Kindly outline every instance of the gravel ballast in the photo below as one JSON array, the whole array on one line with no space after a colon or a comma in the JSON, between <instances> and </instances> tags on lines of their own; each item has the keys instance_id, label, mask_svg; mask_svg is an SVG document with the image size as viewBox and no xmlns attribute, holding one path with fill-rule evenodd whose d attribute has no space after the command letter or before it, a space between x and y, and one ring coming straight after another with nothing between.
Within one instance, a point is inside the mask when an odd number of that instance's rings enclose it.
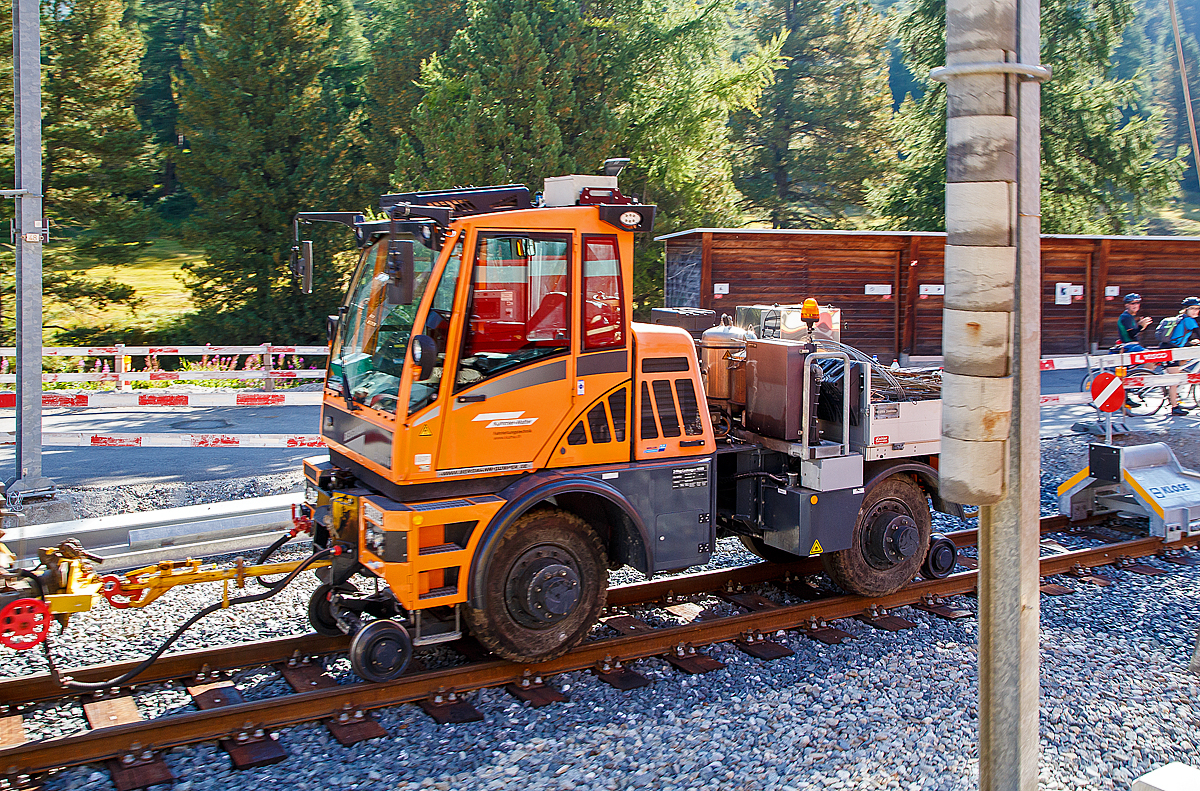
<instances>
[{"instance_id":1,"label":"gravel ballast","mask_svg":"<svg viewBox=\"0 0 1200 791\"><path fill-rule=\"evenodd\" d=\"M791 633L778 637L796 656L766 663L725 644L705 649L727 667L701 676L685 676L656 658L633 665L655 683L627 694L613 690L586 673L570 673L552 680L572 701L532 710L499 690L480 690L471 700L486 717L482 723L438 726L414 705L376 712L391 737L343 748L317 723L285 729L278 734L290 757L280 764L248 771L231 770L228 757L213 743L173 749L165 755L185 791L244 788L267 789L626 789L974 789L978 781L976 655L978 624L973 618L950 622L907 607L896 612L918 628L891 634L852 620L836 623L856 639L831 647ZM1041 787L1045 789L1127 789L1135 777L1174 760L1197 766L1200 676L1189 673L1200 605L1200 569L1149 560L1169 573L1156 577L1105 569L1118 583L1108 588L1062 577L1074 595L1042 598ZM211 585L173 591L145 610L100 609L74 618L66 635L53 637L55 654L64 666L136 658L148 653L172 627L221 594ZM213 614L180 640L177 650L305 632L304 608L315 582L308 576L269 602ZM230 481L133 496L110 492L111 514L157 496L170 506L274 493L295 483L273 475L272 480ZM1043 513L1053 513L1053 487L1086 463L1086 437L1043 441ZM28 738L53 737L86 729L79 704L59 702L25 714ZM145 717L190 710L183 687L172 684L137 690L137 703ZM111 789L108 773L89 765L60 771L47 778L47 789ZM262 669L244 672L235 680L248 700L286 693L280 678ZM0 673L9 676L45 670L41 653L1 652ZM739 565L752 560L735 540L722 540L712 565ZM329 666L343 681L353 680L346 659L335 659ZM1168 440L1194 452L1195 439L1181 435ZM955 604L975 612L975 599L960 596ZM627 571L614 574L613 585L637 579ZM937 529L957 529L958 520L942 519Z\"/></svg>"}]
</instances>

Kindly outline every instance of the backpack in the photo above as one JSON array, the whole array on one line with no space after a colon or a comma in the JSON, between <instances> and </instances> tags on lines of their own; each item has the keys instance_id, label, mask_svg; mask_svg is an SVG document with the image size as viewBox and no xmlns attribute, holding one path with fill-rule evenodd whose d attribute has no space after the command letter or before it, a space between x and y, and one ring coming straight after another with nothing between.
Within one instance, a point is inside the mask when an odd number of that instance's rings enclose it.
<instances>
[{"instance_id":1,"label":"backpack","mask_svg":"<svg viewBox=\"0 0 1200 791\"><path fill-rule=\"evenodd\" d=\"M1175 330L1183 316L1178 314L1162 319L1156 328L1155 335L1160 344L1170 343L1170 339L1174 334Z\"/></svg>"}]
</instances>

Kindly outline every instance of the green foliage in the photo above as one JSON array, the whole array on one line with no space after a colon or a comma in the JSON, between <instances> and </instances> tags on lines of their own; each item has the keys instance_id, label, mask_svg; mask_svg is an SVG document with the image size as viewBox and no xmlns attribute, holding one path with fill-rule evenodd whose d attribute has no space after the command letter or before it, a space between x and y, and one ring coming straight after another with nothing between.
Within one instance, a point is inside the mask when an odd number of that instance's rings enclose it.
<instances>
[{"instance_id":1,"label":"green foliage","mask_svg":"<svg viewBox=\"0 0 1200 791\"><path fill-rule=\"evenodd\" d=\"M865 3L845 3L838 0L773 0L752 23L762 43L782 33L788 35L781 52L788 59L755 109L737 113L732 124L738 151L735 163L735 181L751 217L778 227L849 227L866 202L866 184L884 174L890 163L889 117L892 99L888 84L888 31L881 16Z\"/></svg>"},{"instance_id":2,"label":"green foliage","mask_svg":"<svg viewBox=\"0 0 1200 791\"><path fill-rule=\"evenodd\" d=\"M78 254L72 245L59 243L46 246L43 251L43 295L44 313L50 314L64 310L101 309L111 305L123 305L135 311L142 303L133 287L110 278L87 278L72 270ZM0 244L0 302L7 306L15 305L15 250L10 244ZM15 344L14 310L0 310L0 345L10 346ZM63 331L69 329L46 323L46 328Z\"/></svg>"},{"instance_id":3,"label":"green foliage","mask_svg":"<svg viewBox=\"0 0 1200 791\"><path fill-rule=\"evenodd\" d=\"M537 189L545 176L595 172L606 156L630 156L634 165L622 175L622 191L659 205L659 232L669 232L688 225L733 222L736 218L736 194L732 185L726 124L730 111L751 105L769 81L781 42L773 40L744 56L740 64L732 64L725 53L728 32L720 3L698 8L680 2L663 9L644 0L618 0L581 7L520 0L473 0L468 9L468 23L453 39L444 55L430 57L421 74L422 99L412 112L411 133L400 140L395 182L406 188L520 182ZM639 239L633 300L640 307L661 301L661 245Z\"/></svg>"},{"instance_id":4,"label":"green foliage","mask_svg":"<svg viewBox=\"0 0 1200 791\"><path fill-rule=\"evenodd\" d=\"M183 56L183 75L176 83L180 125L188 145L178 156L178 177L197 202L197 210L186 226L187 237L206 251L204 261L185 264L188 285L199 312L189 320L188 331L199 340L219 338L222 343L257 342L274 337L303 341L321 337L325 316L340 301L343 275L331 266L318 266L313 295L297 294L287 267L293 213L311 207L357 206L367 203L355 176L363 155L345 97L327 71L345 51L330 32L335 26L317 0L211 0L194 51ZM328 232L316 236L318 251L328 245Z\"/></svg>"},{"instance_id":5,"label":"green foliage","mask_svg":"<svg viewBox=\"0 0 1200 791\"><path fill-rule=\"evenodd\" d=\"M46 212L59 228L75 236L80 251L112 263L130 259L145 242L151 228L149 215L138 198L152 186L154 170L153 151L132 108L140 78L137 66L143 51L140 33L130 22L124 0L44 0L42 10L43 60L45 67L43 82L43 180Z\"/></svg>"},{"instance_id":6,"label":"green foliage","mask_svg":"<svg viewBox=\"0 0 1200 791\"><path fill-rule=\"evenodd\" d=\"M371 68L365 81L369 113L365 123L372 182L379 193L387 190L399 150L412 132L412 113L423 97L419 82L422 62L445 49L455 34L467 21L465 0L369 0L367 7L366 32L372 44L370 48Z\"/></svg>"},{"instance_id":7,"label":"green foliage","mask_svg":"<svg viewBox=\"0 0 1200 791\"><path fill-rule=\"evenodd\" d=\"M1085 3L1078 0L1049 0L1042 5L1042 59L1055 74L1042 88L1042 230L1047 233L1128 233L1138 228L1148 208L1161 204L1175 189L1183 164L1172 151L1160 157L1156 147L1163 120L1154 108L1140 106L1137 82L1113 76L1110 59L1134 13L1130 0ZM912 230L941 230L944 226L945 128L945 89L932 85L920 102L906 102L896 120L901 141L901 161L894 173L875 187L870 204L888 226ZM911 71L922 75L941 62L944 51L944 0L918 0L899 28Z\"/></svg>"}]
</instances>

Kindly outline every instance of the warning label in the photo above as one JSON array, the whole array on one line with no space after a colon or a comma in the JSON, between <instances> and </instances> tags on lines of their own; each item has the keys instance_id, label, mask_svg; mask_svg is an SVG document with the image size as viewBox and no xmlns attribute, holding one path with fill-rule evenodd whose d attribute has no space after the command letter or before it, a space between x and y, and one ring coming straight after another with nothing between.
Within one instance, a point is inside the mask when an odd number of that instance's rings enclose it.
<instances>
[{"instance_id":1,"label":"warning label","mask_svg":"<svg viewBox=\"0 0 1200 791\"><path fill-rule=\"evenodd\" d=\"M708 483L708 465L700 465L688 467L672 469L672 489L706 487Z\"/></svg>"},{"instance_id":2,"label":"warning label","mask_svg":"<svg viewBox=\"0 0 1200 791\"><path fill-rule=\"evenodd\" d=\"M419 436L424 437L428 437L432 436L432 432L429 425L424 425L420 431Z\"/></svg>"},{"instance_id":3,"label":"warning label","mask_svg":"<svg viewBox=\"0 0 1200 791\"><path fill-rule=\"evenodd\" d=\"M810 550L810 556L817 555L823 553L823 549L820 544L819 540L814 540L812 547Z\"/></svg>"}]
</instances>

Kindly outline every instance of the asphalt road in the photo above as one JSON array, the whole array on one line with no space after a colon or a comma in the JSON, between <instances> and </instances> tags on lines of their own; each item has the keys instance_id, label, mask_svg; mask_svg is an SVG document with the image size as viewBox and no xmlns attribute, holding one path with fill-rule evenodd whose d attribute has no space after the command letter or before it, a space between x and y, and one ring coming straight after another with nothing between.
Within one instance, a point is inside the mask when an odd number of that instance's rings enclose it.
<instances>
[{"instance_id":1,"label":"asphalt road","mask_svg":"<svg viewBox=\"0 0 1200 791\"><path fill-rule=\"evenodd\" d=\"M314 449L201 448L127 448L47 447L43 453L43 472L62 486L93 486L219 480L298 470L301 459L318 454ZM93 431L99 433L140 433L319 434L319 406L303 407L148 408L144 409L48 409L44 414L44 431ZM1042 408L1041 436L1048 437L1070 433L1072 424L1081 420L1095 420L1096 412L1088 406ZM1085 372L1072 370L1042 372L1043 393L1077 392ZM6 480L14 476L14 446L1 446L0 451L0 472ZM1146 429L1170 421L1196 421L1191 418L1172 418L1164 412L1150 418L1130 418ZM0 412L0 430L11 431L16 427L12 409Z\"/></svg>"},{"instance_id":2,"label":"asphalt road","mask_svg":"<svg viewBox=\"0 0 1200 791\"><path fill-rule=\"evenodd\" d=\"M46 447L43 451L43 473L61 486L93 486L218 480L298 470L302 459L321 453L315 449L242 448ZM133 409L46 409L43 415L43 432L90 431L100 433L126 433L319 434L319 410L318 406L283 406L279 407L164 407ZM15 446L4 446L0 448L0 473L8 480L14 476ZM14 410L0 412L0 430L15 431Z\"/></svg>"}]
</instances>

